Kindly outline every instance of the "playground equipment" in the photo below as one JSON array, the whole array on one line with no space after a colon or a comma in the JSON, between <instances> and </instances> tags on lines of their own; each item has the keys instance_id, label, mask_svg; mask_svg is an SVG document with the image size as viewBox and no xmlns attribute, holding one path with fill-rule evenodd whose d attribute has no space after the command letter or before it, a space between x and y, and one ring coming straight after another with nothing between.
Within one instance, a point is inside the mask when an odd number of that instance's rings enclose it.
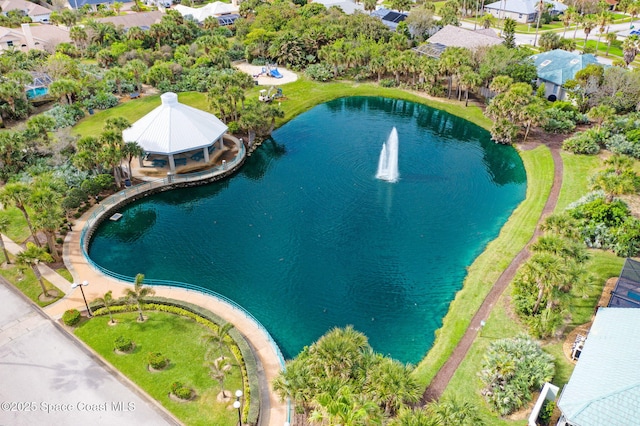
<instances>
[{"instance_id":1,"label":"playground equipment","mask_svg":"<svg viewBox=\"0 0 640 426\"><path fill-rule=\"evenodd\" d=\"M262 75L265 75L270 77L279 78L283 78L283 75L280 73L275 65L267 65L264 67L262 67L261 72L253 76L254 77L258 77Z\"/></svg>"},{"instance_id":2,"label":"playground equipment","mask_svg":"<svg viewBox=\"0 0 640 426\"><path fill-rule=\"evenodd\" d=\"M264 102L270 102L274 100L275 99L284 97L283 96L282 89L280 88L276 88L275 86L271 86L268 90L264 89L260 90L259 99L259 101ZM275 94L274 92L275 89Z\"/></svg>"}]
</instances>

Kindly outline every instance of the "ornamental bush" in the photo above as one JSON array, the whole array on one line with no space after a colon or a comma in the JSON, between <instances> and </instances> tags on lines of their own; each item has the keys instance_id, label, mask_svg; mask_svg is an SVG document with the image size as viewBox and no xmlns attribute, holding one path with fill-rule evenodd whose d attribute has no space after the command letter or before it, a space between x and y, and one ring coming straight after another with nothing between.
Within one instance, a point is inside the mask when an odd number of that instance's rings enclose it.
<instances>
[{"instance_id":1,"label":"ornamental bush","mask_svg":"<svg viewBox=\"0 0 640 426\"><path fill-rule=\"evenodd\" d=\"M77 123L85 114L78 106L74 105L57 105L43 114L52 117L55 121L55 130L66 127L71 127Z\"/></svg>"},{"instance_id":2,"label":"ornamental bush","mask_svg":"<svg viewBox=\"0 0 640 426\"><path fill-rule=\"evenodd\" d=\"M94 95L84 101L84 106L87 108L98 109L103 110L111 108L118 105L119 101L117 97L111 93L100 91Z\"/></svg>"},{"instance_id":3,"label":"ornamental bush","mask_svg":"<svg viewBox=\"0 0 640 426\"><path fill-rule=\"evenodd\" d=\"M593 155L597 154L600 150L600 146L597 140L588 132L580 132L569 138L565 139L562 148L567 151L571 152L575 154L584 154Z\"/></svg>"},{"instance_id":4,"label":"ornamental bush","mask_svg":"<svg viewBox=\"0 0 640 426\"><path fill-rule=\"evenodd\" d=\"M162 353L158 352L151 352L150 354L149 352L147 359L148 363L152 368L157 370L165 368L168 364L168 360Z\"/></svg>"},{"instance_id":5,"label":"ornamental bush","mask_svg":"<svg viewBox=\"0 0 640 426\"><path fill-rule=\"evenodd\" d=\"M62 317L62 319L65 325L70 326L75 326L80 320L81 316L80 312L76 309L71 309L66 311L65 311Z\"/></svg>"},{"instance_id":6,"label":"ornamental bush","mask_svg":"<svg viewBox=\"0 0 640 426\"><path fill-rule=\"evenodd\" d=\"M316 81L326 82L332 80L334 76L329 66L325 64L312 64L307 67L305 74L310 78Z\"/></svg>"},{"instance_id":7,"label":"ornamental bush","mask_svg":"<svg viewBox=\"0 0 640 426\"><path fill-rule=\"evenodd\" d=\"M498 340L491 343L484 358L482 369L479 374L484 386L481 392L490 406L501 415L507 415L520 408L530 400L533 389L538 389L546 382L553 378L555 371L554 359L551 355L544 352L538 344L526 335L521 335L514 338Z\"/></svg>"},{"instance_id":8,"label":"ornamental bush","mask_svg":"<svg viewBox=\"0 0 640 426\"><path fill-rule=\"evenodd\" d=\"M184 385L180 382L174 382L171 387L171 393L172 393L179 398L184 400L188 400L192 398L193 394L193 393L192 389Z\"/></svg>"},{"instance_id":9,"label":"ornamental bush","mask_svg":"<svg viewBox=\"0 0 640 426\"><path fill-rule=\"evenodd\" d=\"M130 338L125 338L127 337L121 335L115 339L114 346L115 349L122 352L128 352L132 350L133 348L133 343Z\"/></svg>"}]
</instances>

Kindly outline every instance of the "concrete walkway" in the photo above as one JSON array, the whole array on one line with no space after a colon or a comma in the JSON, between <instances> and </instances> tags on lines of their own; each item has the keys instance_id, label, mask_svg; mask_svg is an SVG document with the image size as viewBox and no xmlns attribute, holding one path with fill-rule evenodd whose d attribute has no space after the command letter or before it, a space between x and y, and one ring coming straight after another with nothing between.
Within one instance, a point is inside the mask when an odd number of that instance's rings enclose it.
<instances>
[{"instance_id":1,"label":"concrete walkway","mask_svg":"<svg viewBox=\"0 0 640 426\"><path fill-rule=\"evenodd\" d=\"M119 373L105 363L48 317L0 276L0 392L0 425L79 425L83 424L100 425L176 425L180 424L165 410Z\"/></svg>"},{"instance_id":2,"label":"concrete walkway","mask_svg":"<svg viewBox=\"0 0 640 426\"><path fill-rule=\"evenodd\" d=\"M270 337L251 319L247 317L245 313L218 299L200 292L177 288L158 286L154 288L156 296L170 298L198 305L213 312L232 324L251 344L264 376L260 387L270 389L267 395L261 395L261 406L260 425L283 425L289 420L287 404L280 402L272 388L271 383L281 370L281 364L277 353L271 342ZM89 265L82 252L80 241L81 231L85 225L85 221L98 205L96 205L74 223L73 231L68 233L65 240L63 257L66 265L76 282L88 281L89 285L82 288L89 302L104 295L107 291L112 290L114 298L121 297L127 288L131 288L132 284L106 276ZM44 308L44 312L54 319L59 319L66 310L75 308L81 311L87 311L79 289L73 289L68 281L45 265L38 265L44 277L67 294L64 298ZM5 244L9 252L15 254L23 250L19 245L4 237Z\"/></svg>"}]
</instances>

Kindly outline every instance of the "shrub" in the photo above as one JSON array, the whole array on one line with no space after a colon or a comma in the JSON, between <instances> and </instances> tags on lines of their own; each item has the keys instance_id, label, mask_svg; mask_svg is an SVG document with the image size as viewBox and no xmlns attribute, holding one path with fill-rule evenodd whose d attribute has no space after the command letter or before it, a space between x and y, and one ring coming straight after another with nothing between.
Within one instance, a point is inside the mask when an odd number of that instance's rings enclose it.
<instances>
[{"instance_id":1,"label":"shrub","mask_svg":"<svg viewBox=\"0 0 640 426\"><path fill-rule=\"evenodd\" d=\"M328 65L324 64L313 64L306 68L305 72L308 77L314 80L324 82L332 80L334 76L331 70Z\"/></svg>"},{"instance_id":2,"label":"shrub","mask_svg":"<svg viewBox=\"0 0 640 426\"><path fill-rule=\"evenodd\" d=\"M174 382L171 386L171 392L180 399L187 400L191 399L193 393L192 389L186 386L185 386L180 382Z\"/></svg>"},{"instance_id":3,"label":"shrub","mask_svg":"<svg viewBox=\"0 0 640 426\"><path fill-rule=\"evenodd\" d=\"M80 312L76 309L71 309L66 311L65 311L62 317L62 319L65 325L70 326L75 326L79 322L81 317Z\"/></svg>"},{"instance_id":4,"label":"shrub","mask_svg":"<svg viewBox=\"0 0 640 426\"><path fill-rule=\"evenodd\" d=\"M98 174L94 179L98 185L100 185L101 190L106 190L112 188L115 182L113 176L109 174Z\"/></svg>"},{"instance_id":5,"label":"shrub","mask_svg":"<svg viewBox=\"0 0 640 426\"><path fill-rule=\"evenodd\" d=\"M554 410L556 405L554 401L546 400L543 404L539 413L538 418L542 425L547 426L549 425Z\"/></svg>"},{"instance_id":6,"label":"shrub","mask_svg":"<svg viewBox=\"0 0 640 426\"><path fill-rule=\"evenodd\" d=\"M390 78L388 79L381 79L379 83L381 87L387 87L385 88L396 87L397 85L397 83L395 79Z\"/></svg>"},{"instance_id":7,"label":"shrub","mask_svg":"<svg viewBox=\"0 0 640 426\"><path fill-rule=\"evenodd\" d=\"M567 151L571 152L575 154L587 154L592 155L597 154L600 150L600 146L597 140L590 133L586 132L580 132L569 138L565 139L562 148Z\"/></svg>"},{"instance_id":8,"label":"shrub","mask_svg":"<svg viewBox=\"0 0 640 426\"><path fill-rule=\"evenodd\" d=\"M128 352L132 350L133 348L133 342L129 339L121 335L115 339L114 346L115 349L122 352Z\"/></svg>"},{"instance_id":9,"label":"shrub","mask_svg":"<svg viewBox=\"0 0 640 426\"><path fill-rule=\"evenodd\" d=\"M640 141L633 141L629 139L623 134L615 134L606 140L605 143L606 148L615 154L620 154L627 155L636 159L640 159Z\"/></svg>"},{"instance_id":10,"label":"shrub","mask_svg":"<svg viewBox=\"0 0 640 426\"><path fill-rule=\"evenodd\" d=\"M89 178L91 179L85 179L82 183L80 187L83 191L92 196L95 196L99 194L102 189L102 185L95 179L93 178Z\"/></svg>"},{"instance_id":11,"label":"shrub","mask_svg":"<svg viewBox=\"0 0 640 426\"><path fill-rule=\"evenodd\" d=\"M111 93L100 91L83 102L86 108L99 109L103 110L111 108L118 105L119 101L117 97Z\"/></svg>"},{"instance_id":12,"label":"shrub","mask_svg":"<svg viewBox=\"0 0 640 426\"><path fill-rule=\"evenodd\" d=\"M491 343L484 358L482 369L479 374L481 379L485 386L481 392L491 407L501 415L506 415L521 407L531 399L531 389L538 389L546 382L553 378L555 371L554 360L552 356L544 352L537 343L524 334L515 338L498 340Z\"/></svg>"},{"instance_id":13,"label":"shrub","mask_svg":"<svg viewBox=\"0 0 640 426\"><path fill-rule=\"evenodd\" d=\"M166 358L162 353L158 352L151 352L153 353L149 353L147 359L148 363L152 368L157 370L165 368L168 364L168 360Z\"/></svg>"},{"instance_id":14,"label":"shrub","mask_svg":"<svg viewBox=\"0 0 640 426\"><path fill-rule=\"evenodd\" d=\"M57 105L43 114L52 117L55 121L55 129L70 127L76 124L78 120L82 118L85 114L78 106L74 105Z\"/></svg>"},{"instance_id":15,"label":"shrub","mask_svg":"<svg viewBox=\"0 0 640 426\"><path fill-rule=\"evenodd\" d=\"M229 133L233 134L237 134L240 130L240 127L237 121L232 121L227 124Z\"/></svg>"},{"instance_id":16,"label":"shrub","mask_svg":"<svg viewBox=\"0 0 640 426\"><path fill-rule=\"evenodd\" d=\"M550 108L545 111L545 120L543 127L545 131L553 133L570 133L575 129L576 113L575 111L557 108L555 107Z\"/></svg>"},{"instance_id":17,"label":"shrub","mask_svg":"<svg viewBox=\"0 0 640 426\"><path fill-rule=\"evenodd\" d=\"M63 209L67 211L79 208L82 204L87 198L86 192L79 188L72 188L67 194L67 196L63 199L62 204Z\"/></svg>"}]
</instances>

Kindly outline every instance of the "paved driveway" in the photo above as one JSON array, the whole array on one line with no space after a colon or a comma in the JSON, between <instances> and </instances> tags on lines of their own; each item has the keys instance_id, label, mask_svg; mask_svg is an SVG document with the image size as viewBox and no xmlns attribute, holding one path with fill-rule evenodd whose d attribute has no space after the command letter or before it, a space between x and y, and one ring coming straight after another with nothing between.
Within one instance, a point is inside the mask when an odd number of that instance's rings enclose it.
<instances>
[{"instance_id":1,"label":"paved driveway","mask_svg":"<svg viewBox=\"0 0 640 426\"><path fill-rule=\"evenodd\" d=\"M168 425L177 424L173 419L96 358L80 344L61 330L0 278L0 426L17 425Z\"/></svg>"}]
</instances>

